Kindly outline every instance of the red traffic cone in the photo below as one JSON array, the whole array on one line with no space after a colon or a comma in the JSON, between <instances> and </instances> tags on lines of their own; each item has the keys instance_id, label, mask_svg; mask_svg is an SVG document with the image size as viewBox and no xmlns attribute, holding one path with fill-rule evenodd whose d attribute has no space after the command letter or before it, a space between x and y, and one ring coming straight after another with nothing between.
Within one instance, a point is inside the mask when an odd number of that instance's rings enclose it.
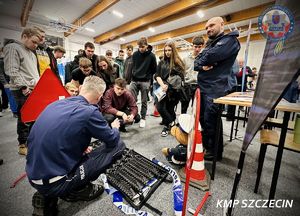
<instances>
[{"instance_id":1,"label":"red traffic cone","mask_svg":"<svg viewBox=\"0 0 300 216\"><path fill-rule=\"evenodd\" d=\"M195 142L196 140L195 146L196 144L195 149L192 161L191 169L189 170L191 179L190 180L190 185L191 185L204 191L205 191L209 190L210 176L204 165L204 154L202 140L202 136L200 131L195 131ZM186 166L179 171L179 173L180 177L183 182L185 182L186 176ZM188 157L190 157L192 152L188 152ZM187 149L190 150L190 148Z\"/></svg>"},{"instance_id":2,"label":"red traffic cone","mask_svg":"<svg viewBox=\"0 0 300 216\"><path fill-rule=\"evenodd\" d=\"M186 173L188 173L190 177L190 185L205 191L209 190L210 178L209 174L205 168L204 161L204 154L202 140L201 127L199 122L200 112L200 91L198 88L195 94L195 102L193 106L193 110L194 122L192 131L189 133L188 142L188 146L187 163L185 168L182 168L179 172L179 176L184 183L186 180Z\"/></svg>"}]
</instances>

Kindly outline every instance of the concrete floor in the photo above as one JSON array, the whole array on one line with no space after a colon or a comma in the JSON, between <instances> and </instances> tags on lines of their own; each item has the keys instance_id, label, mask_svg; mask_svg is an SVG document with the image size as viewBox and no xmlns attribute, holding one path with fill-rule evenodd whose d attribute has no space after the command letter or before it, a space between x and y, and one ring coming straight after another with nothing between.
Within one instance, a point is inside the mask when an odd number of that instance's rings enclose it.
<instances>
[{"instance_id":1,"label":"concrete floor","mask_svg":"<svg viewBox=\"0 0 300 216\"><path fill-rule=\"evenodd\" d=\"M0 166L0 215L5 216L16 216L31 215L32 211L31 198L35 191L30 185L26 179L22 181L14 188L10 188L10 184L21 174L24 172L25 157L17 154L16 125L16 120L10 112L6 112L0 119L0 158L4 159L4 164ZM234 211L234 215L245 215L282 216L286 215L291 216L295 216L299 215L300 209L300 155L292 152L284 151L275 199L284 199L293 200L293 204L292 208L242 208L241 204L236 207ZM229 200L242 143L240 138L231 142L227 141L230 128L230 123L223 120L225 145L224 149L223 160L217 164L216 176L214 181L211 182L211 187L210 191L212 195L208 200L202 212L201 213L208 216L219 215L223 215L224 209L217 206L218 200ZM247 152L242 179L240 183L237 198L240 202L245 199L267 199L268 197L276 153L276 148L272 147L268 147L260 186L258 194L253 193L256 176L256 171L259 148L258 137L256 137ZM170 136L164 138L159 135L163 127L158 124L162 120L148 115L146 128L142 129L135 125L128 128L129 133L122 133L121 135L127 146L149 158L155 157L164 163L168 163L161 153L161 148L166 147L171 147L177 145L176 139ZM104 193L99 199L89 202L84 202L70 203L60 200L59 203L59 215L69 216L70 215L108 215L113 216L124 215L117 207L113 205L112 197ZM172 184L163 183L150 198L148 203L158 209L166 215L170 216L174 215L173 210L173 205ZM204 195L204 192L190 187L188 207L195 209ZM245 130L241 125L238 133L241 137ZM153 109L153 105L149 103L148 113L152 113ZM211 163L206 161L206 168L211 169ZM144 206L142 209L150 212L154 215L157 215Z\"/></svg>"}]
</instances>

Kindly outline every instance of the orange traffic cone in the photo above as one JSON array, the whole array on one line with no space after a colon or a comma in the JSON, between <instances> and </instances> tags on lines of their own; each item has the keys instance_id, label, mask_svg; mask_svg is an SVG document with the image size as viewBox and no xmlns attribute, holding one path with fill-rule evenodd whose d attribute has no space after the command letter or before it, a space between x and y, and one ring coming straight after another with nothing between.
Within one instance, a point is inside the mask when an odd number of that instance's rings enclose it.
<instances>
[{"instance_id":1,"label":"orange traffic cone","mask_svg":"<svg viewBox=\"0 0 300 216\"><path fill-rule=\"evenodd\" d=\"M160 117L160 115L155 105L154 104L154 109L153 116L156 117Z\"/></svg>"},{"instance_id":2,"label":"orange traffic cone","mask_svg":"<svg viewBox=\"0 0 300 216\"><path fill-rule=\"evenodd\" d=\"M204 191L205 191L209 190L210 182L210 176L204 165L204 154L202 140L202 136L200 130L195 130L194 133L195 134L194 139L194 143L189 142L188 151L188 160L186 161L192 160L191 163L191 167L189 171L190 173L190 185L191 185ZM179 175L182 181L185 182L186 178L187 167L183 167L179 172ZM191 154L193 150L194 148L194 150L193 154ZM195 145L195 147L194 147L190 145ZM191 135L189 138L192 137ZM189 157L194 157L192 158Z\"/></svg>"}]
</instances>

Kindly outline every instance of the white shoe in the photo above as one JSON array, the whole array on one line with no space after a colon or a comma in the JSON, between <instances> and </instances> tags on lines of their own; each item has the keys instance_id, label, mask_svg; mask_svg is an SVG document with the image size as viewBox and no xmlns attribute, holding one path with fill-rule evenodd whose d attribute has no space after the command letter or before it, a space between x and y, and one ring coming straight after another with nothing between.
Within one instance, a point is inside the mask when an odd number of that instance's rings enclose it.
<instances>
[{"instance_id":1,"label":"white shoe","mask_svg":"<svg viewBox=\"0 0 300 216\"><path fill-rule=\"evenodd\" d=\"M1 110L0 115L1 118L3 116L3 112Z\"/></svg>"},{"instance_id":2,"label":"white shoe","mask_svg":"<svg viewBox=\"0 0 300 216\"><path fill-rule=\"evenodd\" d=\"M146 124L146 123L145 119L141 119L140 122L139 128L140 126L140 128L144 128Z\"/></svg>"}]
</instances>

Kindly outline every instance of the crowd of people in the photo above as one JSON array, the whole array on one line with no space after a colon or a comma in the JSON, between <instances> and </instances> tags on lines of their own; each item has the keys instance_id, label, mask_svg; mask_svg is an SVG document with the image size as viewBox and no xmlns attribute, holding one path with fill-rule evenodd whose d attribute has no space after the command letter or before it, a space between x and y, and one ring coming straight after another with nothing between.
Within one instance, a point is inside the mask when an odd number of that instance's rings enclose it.
<instances>
[{"instance_id":1,"label":"crowd of people","mask_svg":"<svg viewBox=\"0 0 300 216\"><path fill-rule=\"evenodd\" d=\"M162 58L159 63L146 37L142 37L137 40L137 51L131 44L126 47L126 59L124 50L120 50L117 57L113 59L113 51L107 50L104 55L96 55L94 43L86 42L83 50L79 50L73 61L66 64L65 87L71 97L57 101L49 105L32 125L24 124L21 120L20 110L38 82L40 77L46 68L50 68L60 79L57 61L66 52L64 48L58 46L53 49L45 45L45 32L41 29L36 27L23 29L20 41L11 41L3 47L4 57L1 62L1 77L2 93L6 92L10 103L10 107L13 113L18 119L17 130L20 155L27 155L26 170L30 184L37 190L33 197L34 215L57 215L57 201L58 197L68 201L91 200L103 193L103 187L91 184L105 168L120 156L125 147L120 137L120 132L127 132L126 126L139 122L139 128L146 128L147 104L150 89L154 90L160 88L165 93L165 97L158 99L154 94L154 103L162 119L162 125L161 137L168 136L174 126L180 130L176 122L176 108L181 102L181 113L186 113L193 100L196 89L200 87L201 95L201 105L200 122L202 127L203 143L205 150L205 159L211 160L213 156L219 106L213 103L213 99L224 96L240 86L243 63L236 60L240 47L237 31L224 34L224 20L220 17L214 17L206 23L207 42L202 36L195 36L192 41L192 52L184 58L181 58L173 41L169 41L164 45ZM248 88L255 89L256 72L255 68L246 67L247 76L251 78ZM92 151L88 148L92 138L99 139L103 144ZM218 160L222 159L223 140L220 139L219 145ZM139 92L141 96L141 106L139 110L137 103ZM180 148L186 148L187 141L180 143ZM44 200L42 208L37 203L40 199ZM171 151L164 149L163 154L168 155ZM3 103L1 109L9 107ZM221 138L224 132L220 131Z\"/></svg>"}]
</instances>

